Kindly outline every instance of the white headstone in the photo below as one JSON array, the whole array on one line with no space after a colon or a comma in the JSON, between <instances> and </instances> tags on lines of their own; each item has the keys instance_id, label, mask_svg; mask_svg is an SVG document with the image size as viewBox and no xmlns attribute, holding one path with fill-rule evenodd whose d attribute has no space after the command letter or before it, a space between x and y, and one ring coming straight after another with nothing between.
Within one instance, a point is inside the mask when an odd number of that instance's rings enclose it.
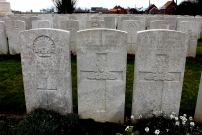
<instances>
[{"instance_id":1,"label":"white headstone","mask_svg":"<svg viewBox=\"0 0 202 135\"><path fill-rule=\"evenodd\" d=\"M165 21L170 23L170 25L169 29L172 30L176 30L177 26L177 17L165 17Z\"/></svg>"},{"instance_id":2,"label":"white headstone","mask_svg":"<svg viewBox=\"0 0 202 135\"><path fill-rule=\"evenodd\" d=\"M201 114L202 108L202 73L201 76L199 88L197 101L196 106L194 120L198 123L202 123L202 112Z\"/></svg>"},{"instance_id":3,"label":"white headstone","mask_svg":"<svg viewBox=\"0 0 202 135\"><path fill-rule=\"evenodd\" d=\"M74 14L73 16L73 14L69 14L69 19L72 20L78 20L78 16Z\"/></svg>"},{"instance_id":4,"label":"white headstone","mask_svg":"<svg viewBox=\"0 0 202 135\"><path fill-rule=\"evenodd\" d=\"M55 29L31 29L33 30L24 31L20 33L21 57L24 86L26 105L27 112L29 113L36 108L41 108L50 109L58 112L62 114L72 113L72 96L71 73L71 62L69 46L70 39L70 35L68 31L66 31Z\"/></svg>"},{"instance_id":5,"label":"white headstone","mask_svg":"<svg viewBox=\"0 0 202 135\"><path fill-rule=\"evenodd\" d=\"M41 28L53 28L51 26L51 22L47 20L35 20L37 21L32 21L32 29Z\"/></svg>"},{"instance_id":6,"label":"white headstone","mask_svg":"<svg viewBox=\"0 0 202 135\"><path fill-rule=\"evenodd\" d=\"M52 14L41 14L37 16L41 19L39 20L48 20L50 23L50 27L46 27L48 28L52 28L53 26L53 19ZM44 26L44 28L45 28L45 27Z\"/></svg>"},{"instance_id":7,"label":"white headstone","mask_svg":"<svg viewBox=\"0 0 202 135\"><path fill-rule=\"evenodd\" d=\"M197 38L199 38L199 34L201 31L200 26L200 22L196 21L181 21L180 24L179 32L180 31L187 33L188 33L189 29L190 30L195 34L197 35Z\"/></svg>"},{"instance_id":8,"label":"white headstone","mask_svg":"<svg viewBox=\"0 0 202 135\"><path fill-rule=\"evenodd\" d=\"M86 21L90 21L90 18L88 14L79 14L78 17L79 23L80 27L79 25L79 30L87 29L86 28Z\"/></svg>"},{"instance_id":9,"label":"white headstone","mask_svg":"<svg viewBox=\"0 0 202 135\"><path fill-rule=\"evenodd\" d=\"M18 20L16 21L11 21L7 23L6 24L6 32L8 36L9 48L9 53L12 55L21 53L20 52L18 40L19 38L19 33L22 31L26 30L25 26L25 22L24 21L20 21Z\"/></svg>"},{"instance_id":10,"label":"white headstone","mask_svg":"<svg viewBox=\"0 0 202 135\"><path fill-rule=\"evenodd\" d=\"M170 23L163 20L153 20L155 21L151 21L150 24L150 29L169 29L170 25Z\"/></svg>"},{"instance_id":11,"label":"white headstone","mask_svg":"<svg viewBox=\"0 0 202 135\"><path fill-rule=\"evenodd\" d=\"M148 17L147 18L147 29L150 29L150 22L155 20L159 20L159 17L157 16L150 16Z\"/></svg>"},{"instance_id":12,"label":"white headstone","mask_svg":"<svg viewBox=\"0 0 202 135\"><path fill-rule=\"evenodd\" d=\"M188 34L189 34L189 42L187 52L187 56L195 57L196 53L197 46L197 42L199 37L200 26L200 22L194 21L182 21L180 22L180 26L179 30Z\"/></svg>"},{"instance_id":13,"label":"white headstone","mask_svg":"<svg viewBox=\"0 0 202 135\"><path fill-rule=\"evenodd\" d=\"M186 55L188 40L188 35L184 33L176 31L168 30L149 30L145 31L141 31L137 33L137 46L135 60L135 66L133 92L132 113L135 117L135 119L138 119L139 115L151 114L152 110L155 111L163 111L167 114L171 114L171 112L175 112L178 116L179 111L183 80L185 67Z\"/></svg>"},{"instance_id":14,"label":"white headstone","mask_svg":"<svg viewBox=\"0 0 202 135\"><path fill-rule=\"evenodd\" d=\"M2 21L0 21L0 54L7 54L8 52L8 48L6 34L5 23Z\"/></svg>"},{"instance_id":15,"label":"white headstone","mask_svg":"<svg viewBox=\"0 0 202 135\"><path fill-rule=\"evenodd\" d=\"M10 17L5 16L5 17L0 18L0 21L4 21L6 23L10 21Z\"/></svg>"},{"instance_id":16,"label":"white headstone","mask_svg":"<svg viewBox=\"0 0 202 135\"><path fill-rule=\"evenodd\" d=\"M146 28L145 21L145 17L141 16L134 16L130 18L133 20L137 20L141 22L141 30L145 30Z\"/></svg>"},{"instance_id":17,"label":"white headstone","mask_svg":"<svg viewBox=\"0 0 202 135\"><path fill-rule=\"evenodd\" d=\"M115 17L104 17L105 24L105 28L114 29L116 29L115 22Z\"/></svg>"},{"instance_id":18,"label":"white headstone","mask_svg":"<svg viewBox=\"0 0 202 135\"><path fill-rule=\"evenodd\" d=\"M39 20L40 20L40 18L36 16L30 16L28 19L28 29L32 29L32 21Z\"/></svg>"},{"instance_id":19,"label":"white headstone","mask_svg":"<svg viewBox=\"0 0 202 135\"><path fill-rule=\"evenodd\" d=\"M69 20L65 21L62 21L61 24L61 29L65 30L70 31L70 49L74 55L75 53L76 55L76 41L77 37L76 32L79 31L79 22L75 20Z\"/></svg>"},{"instance_id":20,"label":"white headstone","mask_svg":"<svg viewBox=\"0 0 202 135\"><path fill-rule=\"evenodd\" d=\"M92 21L86 21L86 29L90 29L99 28L105 28L105 22L103 21L96 21L90 20Z\"/></svg>"},{"instance_id":21,"label":"white headstone","mask_svg":"<svg viewBox=\"0 0 202 135\"><path fill-rule=\"evenodd\" d=\"M201 33L202 35L202 17L198 18L200 17L194 17L196 18L192 19L192 21L196 21L200 22L200 31L201 31L199 35L200 38L202 38L201 35L202 37Z\"/></svg>"},{"instance_id":22,"label":"white headstone","mask_svg":"<svg viewBox=\"0 0 202 135\"><path fill-rule=\"evenodd\" d=\"M137 31L140 31L141 29L141 22L136 20L126 20L122 22L122 30L128 32L127 47L127 53L130 54L135 54L136 46L136 41Z\"/></svg>"},{"instance_id":23,"label":"white headstone","mask_svg":"<svg viewBox=\"0 0 202 135\"><path fill-rule=\"evenodd\" d=\"M130 17L118 17L117 20L117 28L118 30L122 30L122 22L125 20L130 20Z\"/></svg>"},{"instance_id":24,"label":"white headstone","mask_svg":"<svg viewBox=\"0 0 202 135\"><path fill-rule=\"evenodd\" d=\"M197 48L198 40L196 33L194 33L190 30L188 31L189 39L187 52L187 56L191 57L195 57L196 55Z\"/></svg>"},{"instance_id":25,"label":"white headstone","mask_svg":"<svg viewBox=\"0 0 202 135\"><path fill-rule=\"evenodd\" d=\"M126 73L127 51L127 33L125 32L107 29L93 29L91 30L85 30L77 32L77 63L78 85L78 113L80 117L84 119L91 118L96 121L103 122L107 122L123 123L124 121L125 96L126 78Z\"/></svg>"},{"instance_id":26,"label":"white headstone","mask_svg":"<svg viewBox=\"0 0 202 135\"><path fill-rule=\"evenodd\" d=\"M180 28L180 22L183 21L189 21L189 19L185 17L177 17L177 29L179 32Z\"/></svg>"},{"instance_id":27,"label":"white headstone","mask_svg":"<svg viewBox=\"0 0 202 135\"><path fill-rule=\"evenodd\" d=\"M13 20L17 21L16 20L24 21L26 26L26 29L28 29L28 17L22 16L11 16L10 19L11 20L15 21Z\"/></svg>"},{"instance_id":28,"label":"white headstone","mask_svg":"<svg viewBox=\"0 0 202 135\"><path fill-rule=\"evenodd\" d=\"M98 17L94 16L95 17L90 17L92 21L100 21L104 19L102 17Z\"/></svg>"}]
</instances>

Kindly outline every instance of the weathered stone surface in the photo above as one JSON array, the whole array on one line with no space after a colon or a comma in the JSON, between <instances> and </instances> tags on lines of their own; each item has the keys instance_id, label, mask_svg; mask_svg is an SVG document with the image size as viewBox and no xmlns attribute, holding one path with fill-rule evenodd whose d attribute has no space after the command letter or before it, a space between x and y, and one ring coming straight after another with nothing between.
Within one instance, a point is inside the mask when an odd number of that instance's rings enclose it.
<instances>
[{"instance_id":1,"label":"weathered stone surface","mask_svg":"<svg viewBox=\"0 0 202 135\"><path fill-rule=\"evenodd\" d=\"M200 22L196 21L181 21L180 24L179 31L180 31L184 32L188 34L188 30L189 32L190 30L195 34L197 35L197 38L199 38L199 34L201 31L200 26Z\"/></svg>"},{"instance_id":2,"label":"weathered stone surface","mask_svg":"<svg viewBox=\"0 0 202 135\"><path fill-rule=\"evenodd\" d=\"M125 20L130 20L130 17L117 17L117 28L118 30L122 30L122 22Z\"/></svg>"},{"instance_id":3,"label":"weathered stone surface","mask_svg":"<svg viewBox=\"0 0 202 135\"><path fill-rule=\"evenodd\" d=\"M90 17L92 21L100 21L104 19L102 17L94 16L92 17Z\"/></svg>"},{"instance_id":4,"label":"weathered stone surface","mask_svg":"<svg viewBox=\"0 0 202 135\"><path fill-rule=\"evenodd\" d=\"M87 14L80 14L78 15L79 25L79 30L87 29L86 28L86 22L89 21L90 21L90 16Z\"/></svg>"},{"instance_id":5,"label":"weathered stone surface","mask_svg":"<svg viewBox=\"0 0 202 135\"><path fill-rule=\"evenodd\" d=\"M202 38L202 17L196 17L192 20L200 22L200 27L201 31L199 37Z\"/></svg>"},{"instance_id":6,"label":"weathered stone surface","mask_svg":"<svg viewBox=\"0 0 202 135\"><path fill-rule=\"evenodd\" d=\"M30 16L28 19L28 29L32 29L32 21L39 20L40 20L40 18L36 16Z\"/></svg>"},{"instance_id":7,"label":"weathered stone surface","mask_svg":"<svg viewBox=\"0 0 202 135\"><path fill-rule=\"evenodd\" d=\"M104 17L105 24L105 28L114 29L116 29L115 22L115 17Z\"/></svg>"},{"instance_id":8,"label":"weathered stone surface","mask_svg":"<svg viewBox=\"0 0 202 135\"><path fill-rule=\"evenodd\" d=\"M189 18L185 17L177 17L177 28L178 32L180 29L180 25L181 21L189 21Z\"/></svg>"},{"instance_id":9,"label":"weathered stone surface","mask_svg":"<svg viewBox=\"0 0 202 135\"><path fill-rule=\"evenodd\" d=\"M150 29L169 29L170 25L170 23L163 20L153 20L155 21L151 21L150 24Z\"/></svg>"},{"instance_id":10,"label":"weathered stone surface","mask_svg":"<svg viewBox=\"0 0 202 135\"><path fill-rule=\"evenodd\" d=\"M192 32L191 30L188 31L189 39L187 52L187 56L190 57L195 57L196 55L198 41L197 34Z\"/></svg>"},{"instance_id":11,"label":"weathered stone surface","mask_svg":"<svg viewBox=\"0 0 202 135\"><path fill-rule=\"evenodd\" d=\"M54 16L55 22L54 20L55 25L54 28L61 29L61 23L62 21L66 21L69 20L69 17L65 15L56 15L58 16Z\"/></svg>"},{"instance_id":12,"label":"weathered stone surface","mask_svg":"<svg viewBox=\"0 0 202 135\"><path fill-rule=\"evenodd\" d=\"M147 17L147 24L146 22L147 29L150 29L150 22L155 20L159 20L159 16L151 16Z\"/></svg>"},{"instance_id":13,"label":"weathered stone surface","mask_svg":"<svg viewBox=\"0 0 202 135\"><path fill-rule=\"evenodd\" d=\"M201 114L202 108L202 73L201 76L199 88L197 101L196 106L194 120L198 123L202 123L202 112Z\"/></svg>"},{"instance_id":14,"label":"weathered stone surface","mask_svg":"<svg viewBox=\"0 0 202 135\"><path fill-rule=\"evenodd\" d=\"M32 21L32 29L41 28L53 28L50 26L52 26L50 21L46 20L35 20L37 21Z\"/></svg>"},{"instance_id":15,"label":"weathered stone surface","mask_svg":"<svg viewBox=\"0 0 202 135\"><path fill-rule=\"evenodd\" d=\"M48 20L50 23L50 27L46 27L48 28L52 28L53 26L53 19L52 14L40 14L37 16L41 19L39 20ZM44 26L44 28L45 28L45 27Z\"/></svg>"},{"instance_id":16,"label":"weathered stone surface","mask_svg":"<svg viewBox=\"0 0 202 135\"><path fill-rule=\"evenodd\" d=\"M62 21L61 24L61 29L70 31L70 49L74 55L75 53L76 55L76 41L77 37L76 32L79 31L79 21L73 20L68 20L66 21Z\"/></svg>"},{"instance_id":17,"label":"weathered stone surface","mask_svg":"<svg viewBox=\"0 0 202 135\"><path fill-rule=\"evenodd\" d=\"M0 18L0 21L4 21L6 23L10 21L10 17L5 16L5 17Z\"/></svg>"},{"instance_id":18,"label":"weathered stone surface","mask_svg":"<svg viewBox=\"0 0 202 135\"><path fill-rule=\"evenodd\" d=\"M2 21L0 21L0 54L7 54L8 52L7 40L6 35L5 23Z\"/></svg>"},{"instance_id":19,"label":"weathered stone surface","mask_svg":"<svg viewBox=\"0 0 202 135\"><path fill-rule=\"evenodd\" d=\"M135 60L135 69L134 78L133 93L132 112L131 114L135 116L137 120L139 115L151 114L152 110L157 111L163 110L167 115L174 111L178 115L179 111L183 80L186 57L187 48L188 40L188 35L184 33L178 31L166 30L149 30L147 31L141 31L137 33L137 46Z\"/></svg>"},{"instance_id":20,"label":"weathered stone surface","mask_svg":"<svg viewBox=\"0 0 202 135\"><path fill-rule=\"evenodd\" d=\"M5 0L4 1L0 1L0 15L6 16L7 15L13 15L12 11L11 13L10 3Z\"/></svg>"},{"instance_id":21,"label":"weathered stone surface","mask_svg":"<svg viewBox=\"0 0 202 135\"><path fill-rule=\"evenodd\" d=\"M173 17L175 16L171 17L165 17L165 21L170 23L170 27L168 28L171 30L176 30L177 26L177 17Z\"/></svg>"},{"instance_id":22,"label":"weathered stone surface","mask_svg":"<svg viewBox=\"0 0 202 135\"><path fill-rule=\"evenodd\" d=\"M145 18L144 16L132 16L131 19L133 20L137 20L141 22L141 30L145 30L146 29Z\"/></svg>"},{"instance_id":23,"label":"weathered stone surface","mask_svg":"<svg viewBox=\"0 0 202 135\"><path fill-rule=\"evenodd\" d=\"M71 65L70 67L71 62L69 46L70 38L70 32L66 31L54 29L31 29L33 30L24 31L20 33L21 57L24 86L26 104L26 108L28 113L37 108L42 108L54 110L62 114L72 113L72 97L71 74Z\"/></svg>"},{"instance_id":24,"label":"weathered stone surface","mask_svg":"<svg viewBox=\"0 0 202 135\"><path fill-rule=\"evenodd\" d=\"M22 16L11 16L10 19L11 20L15 21L13 20L17 21L16 20L24 21L26 26L26 29L28 29L28 17Z\"/></svg>"},{"instance_id":25,"label":"weathered stone surface","mask_svg":"<svg viewBox=\"0 0 202 135\"><path fill-rule=\"evenodd\" d=\"M189 42L187 52L187 56L195 57L196 56L197 42L199 37L200 29L200 22L194 21L182 21L180 22L180 26L179 30L188 34L189 34Z\"/></svg>"},{"instance_id":26,"label":"weathered stone surface","mask_svg":"<svg viewBox=\"0 0 202 135\"><path fill-rule=\"evenodd\" d=\"M127 48L127 33L125 32L107 29L93 29L91 30L85 30L77 32L77 63L78 85L78 113L80 117L84 119L91 118L97 121L102 122L106 122L106 121L118 123L124 123L124 112L125 98L126 76Z\"/></svg>"},{"instance_id":27,"label":"weathered stone surface","mask_svg":"<svg viewBox=\"0 0 202 135\"><path fill-rule=\"evenodd\" d=\"M78 16L74 14L69 14L69 19L72 20L78 20Z\"/></svg>"},{"instance_id":28,"label":"weathered stone surface","mask_svg":"<svg viewBox=\"0 0 202 135\"><path fill-rule=\"evenodd\" d=\"M7 23L6 24L6 32L8 36L9 48L9 53L12 55L21 53L20 52L18 40L19 38L19 33L24 30L25 30L25 23L26 22L17 20L15 21L11 21Z\"/></svg>"},{"instance_id":29,"label":"weathered stone surface","mask_svg":"<svg viewBox=\"0 0 202 135\"><path fill-rule=\"evenodd\" d=\"M99 28L105 28L105 22L103 21L98 21L94 20L96 21L90 20L92 21L86 21L86 29L90 29Z\"/></svg>"},{"instance_id":30,"label":"weathered stone surface","mask_svg":"<svg viewBox=\"0 0 202 135\"><path fill-rule=\"evenodd\" d=\"M133 20L126 20L122 22L122 30L127 32L128 33L127 46L127 53L130 54L135 54L136 46L136 41L137 31L140 31L141 29L141 22L136 20L137 21Z\"/></svg>"}]
</instances>

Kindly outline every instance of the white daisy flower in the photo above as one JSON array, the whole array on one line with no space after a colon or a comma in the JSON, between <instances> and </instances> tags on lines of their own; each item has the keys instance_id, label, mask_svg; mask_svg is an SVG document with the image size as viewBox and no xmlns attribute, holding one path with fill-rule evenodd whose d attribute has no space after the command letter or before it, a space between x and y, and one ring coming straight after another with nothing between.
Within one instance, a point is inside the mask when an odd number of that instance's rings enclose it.
<instances>
[{"instance_id":1,"label":"white daisy flower","mask_svg":"<svg viewBox=\"0 0 202 135\"><path fill-rule=\"evenodd\" d=\"M149 128L147 126L145 129L146 132L149 132Z\"/></svg>"},{"instance_id":2,"label":"white daisy flower","mask_svg":"<svg viewBox=\"0 0 202 135\"><path fill-rule=\"evenodd\" d=\"M154 133L157 135L160 133L160 130L156 129Z\"/></svg>"}]
</instances>

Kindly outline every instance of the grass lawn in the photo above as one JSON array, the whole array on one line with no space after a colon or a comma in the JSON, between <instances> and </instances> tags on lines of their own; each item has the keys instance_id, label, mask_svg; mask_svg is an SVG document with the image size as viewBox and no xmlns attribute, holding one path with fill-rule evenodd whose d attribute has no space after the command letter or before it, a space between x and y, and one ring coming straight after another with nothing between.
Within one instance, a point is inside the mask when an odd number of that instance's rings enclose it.
<instances>
[{"instance_id":1,"label":"grass lawn","mask_svg":"<svg viewBox=\"0 0 202 135\"><path fill-rule=\"evenodd\" d=\"M13 56L9 55L0 55L0 119L1 117L1 113L13 113L24 112L26 111L25 106L25 102L23 86L23 82L21 65L20 56L18 55ZM180 110L190 111L192 115L193 115L195 108L197 97L199 87L199 83L202 69L202 40L199 40L197 50L197 54L196 58L187 58L186 63L186 65L182 94ZM128 55L127 64L127 73L126 80L127 78L126 87L126 101L125 108L126 108L125 112L126 116L130 116L131 109L132 103L133 79L134 75L134 56ZM74 56L71 61L72 71L72 80L73 102L73 110L76 114L78 112L77 87L77 74L76 59Z\"/></svg>"},{"instance_id":2,"label":"grass lawn","mask_svg":"<svg viewBox=\"0 0 202 135\"><path fill-rule=\"evenodd\" d=\"M0 55L0 107L0 111L25 111L25 103L23 87L22 71L21 67L20 56L18 55L13 56L9 55ZM198 44L197 53L197 57L195 58L187 58L186 63L186 67L185 71L183 87L181 103L181 109L190 109L194 110L197 98L197 93L198 93L200 77L202 69L202 40L199 40ZM126 87L126 115L130 115L132 100L133 83L134 71L134 56L128 55L127 66L127 75L126 80L127 78ZM73 108L74 112L77 112L77 103L78 105L77 98L77 74L76 59L74 56L71 61L72 71L72 79L73 101Z\"/></svg>"}]
</instances>

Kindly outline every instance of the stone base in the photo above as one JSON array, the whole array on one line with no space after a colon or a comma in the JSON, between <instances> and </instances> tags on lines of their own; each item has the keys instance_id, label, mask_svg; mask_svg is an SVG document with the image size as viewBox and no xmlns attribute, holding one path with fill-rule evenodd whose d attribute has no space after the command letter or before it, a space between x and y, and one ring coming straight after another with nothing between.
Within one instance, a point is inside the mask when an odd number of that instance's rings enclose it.
<instances>
[{"instance_id":1,"label":"stone base","mask_svg":"<svg viewBox=\"0 0 202 135\"><path fill-rule=\"evenodd\" d=\"M14 15L14 13L10 12L0 12L0 16L1 16Z\"/></svg>"},{"instance_id":2,"label":"stone base","mask_svg":"<svg viewBox=\"0 0 202 135\"><path fill-rule=\"evenodd\" d=\"M12 11L11 13L10 3L8 2L0 2L0 15L3 16L9 15L13 15Z\"/></svg>"}]
</instances>

